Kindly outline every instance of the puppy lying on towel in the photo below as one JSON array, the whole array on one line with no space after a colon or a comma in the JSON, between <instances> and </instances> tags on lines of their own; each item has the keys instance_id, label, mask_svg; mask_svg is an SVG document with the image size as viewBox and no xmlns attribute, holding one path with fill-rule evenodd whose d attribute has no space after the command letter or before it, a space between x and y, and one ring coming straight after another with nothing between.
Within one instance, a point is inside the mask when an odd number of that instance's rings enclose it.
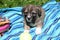
<instances>
[{"instance_id":1,"label":"puppy lying on towel","mask_svg":"<svg viewBox=\"0 0 60 40\"><path fill-rule=\"evenodd\" d=\"M35 27L36 27L36 31L35 32L36 34L40 34L41 33L41 29L43 26L43 22L45 15L45 13L41 6L32 5L29 5L25 6L22 10L22 12L24 16L24 20L25 26L24 25L25 31L23 32L27 31L25 32L29 32L29 29Z\"/></svg>"}]
</instances>

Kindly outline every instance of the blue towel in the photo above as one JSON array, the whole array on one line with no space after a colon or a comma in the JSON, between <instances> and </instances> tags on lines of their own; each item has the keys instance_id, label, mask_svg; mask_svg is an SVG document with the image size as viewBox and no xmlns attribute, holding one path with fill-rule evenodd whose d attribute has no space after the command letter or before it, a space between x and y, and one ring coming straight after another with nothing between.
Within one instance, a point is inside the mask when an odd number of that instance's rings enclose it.
<instances>
[{"instance_id":1,"label":"blue towel","mask_svg":"<svg viewBox=\"0 0 60 40\"><path fill-rule=\"evenodd\" d=\"M30 33L32 36L32 40L60 40L60 3L58 2L52 1L54 2L50 2L46 4L43 6L42 7L45 11L45 15L44 24L42 30L42 34L38 35L35 34L35 32L36 28L32 28L30 29ZM0 14L4 17L8 17L11 22L9 23L11 23L10 27L11 27L9 31L5 32L3 36L1 38L0 36L0 40L19 40L20 33L21 34L24 30L23 26L24 28L24 22L23 24L24 19L21 11L23 7L16 7L14 8L6 8L0 9Z\"/></svg>"}]
</instances>

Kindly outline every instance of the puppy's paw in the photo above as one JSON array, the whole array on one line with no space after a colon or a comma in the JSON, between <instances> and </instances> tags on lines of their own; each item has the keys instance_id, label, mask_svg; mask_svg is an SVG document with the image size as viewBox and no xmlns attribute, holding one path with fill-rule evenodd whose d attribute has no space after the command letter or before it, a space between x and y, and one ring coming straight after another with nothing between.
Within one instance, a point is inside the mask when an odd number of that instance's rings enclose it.
<instances>
[{"instance_id":1,"label":"puppy's paw","mask_svg":"<svg viewBox=\"0 0 60 40\"><path fill-rule=\"evenodd\" d=\"M31 28L25 24L24 28L25 30L29 30Z\"/></svg>"},{"instance_id":2,"label":"puppy's paw","mask_svg":"<svg viewBox=\"0 0 60 40\"><path fill-rule=\"evenodd\" d=\"M35 31L36 35L42 34L41 33L41 28L39 27L35 29L37 30Z\"/></svg>"},{"instance_id":3,"label":"puppy's paw","mask_svg":"<svg viewBox=\"0 0 60 40\"><path fill-rule=\"evenodd\" d=\"M29 30L24 30L24 33L29 33Z\"/></svg>"}]
</instances>

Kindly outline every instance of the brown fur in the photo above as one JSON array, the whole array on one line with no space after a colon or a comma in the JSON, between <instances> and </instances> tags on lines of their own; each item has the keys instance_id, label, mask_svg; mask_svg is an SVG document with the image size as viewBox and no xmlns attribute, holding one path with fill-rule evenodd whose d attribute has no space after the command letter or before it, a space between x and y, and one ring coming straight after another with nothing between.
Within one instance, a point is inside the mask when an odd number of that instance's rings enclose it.
<instances>
[{"instance_id":1,"label":"brown fur","mask_svg":"<svg viewBox=\"0 0 60 40\"><path fill-rule=\"evenodd\" d=\"M26 6L22 9L22 12L24 16L25 29L30 29L31 28L31 26L37 26L37 27L41 27L42 28L43 25L43 20L44 20L45 13L41 6L36 6L36 5L28 5ZM30 19L27 21L28 18ZM30 21L30 22L27 22ZM31 25L30 25L31 24ZM33 24L33 25L32 25Z\"/></svg>"}]
</instances>

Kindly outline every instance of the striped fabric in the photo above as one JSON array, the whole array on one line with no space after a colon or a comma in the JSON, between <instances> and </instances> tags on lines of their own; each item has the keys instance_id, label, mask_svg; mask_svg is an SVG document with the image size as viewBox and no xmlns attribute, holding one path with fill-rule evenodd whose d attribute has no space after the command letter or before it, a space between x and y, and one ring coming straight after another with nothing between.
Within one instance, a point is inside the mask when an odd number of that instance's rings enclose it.
<instances>
[{"instance_id":1,"label":"striped fabric","mask_svg":"<svg viewBox=\"0 0 60 40\"><path fill-rule=\"evenodd\" d=\"M43 6L41 7L44 8L46 16L45 15L44 24L42 30L42 34L38 35L35 34L35 32L36 28L32 28L30 29L30 33L32 37L32 40L60 40L60 3L58 2L52 1L54 2L50 2L46 4ZM8 17L11 22L9 23L11 23L10 27L11 27L9 31L5 32L3 36L1 38L0 36L0 40L20 40L19 37L20 35L24 30L23 26L24 27L23 21L24 19L21 11L22 9L22 7L16 7L14 8L6 8L0 9L0 15L2 15L4 17Z\"/></svg>"}]
</instances>

